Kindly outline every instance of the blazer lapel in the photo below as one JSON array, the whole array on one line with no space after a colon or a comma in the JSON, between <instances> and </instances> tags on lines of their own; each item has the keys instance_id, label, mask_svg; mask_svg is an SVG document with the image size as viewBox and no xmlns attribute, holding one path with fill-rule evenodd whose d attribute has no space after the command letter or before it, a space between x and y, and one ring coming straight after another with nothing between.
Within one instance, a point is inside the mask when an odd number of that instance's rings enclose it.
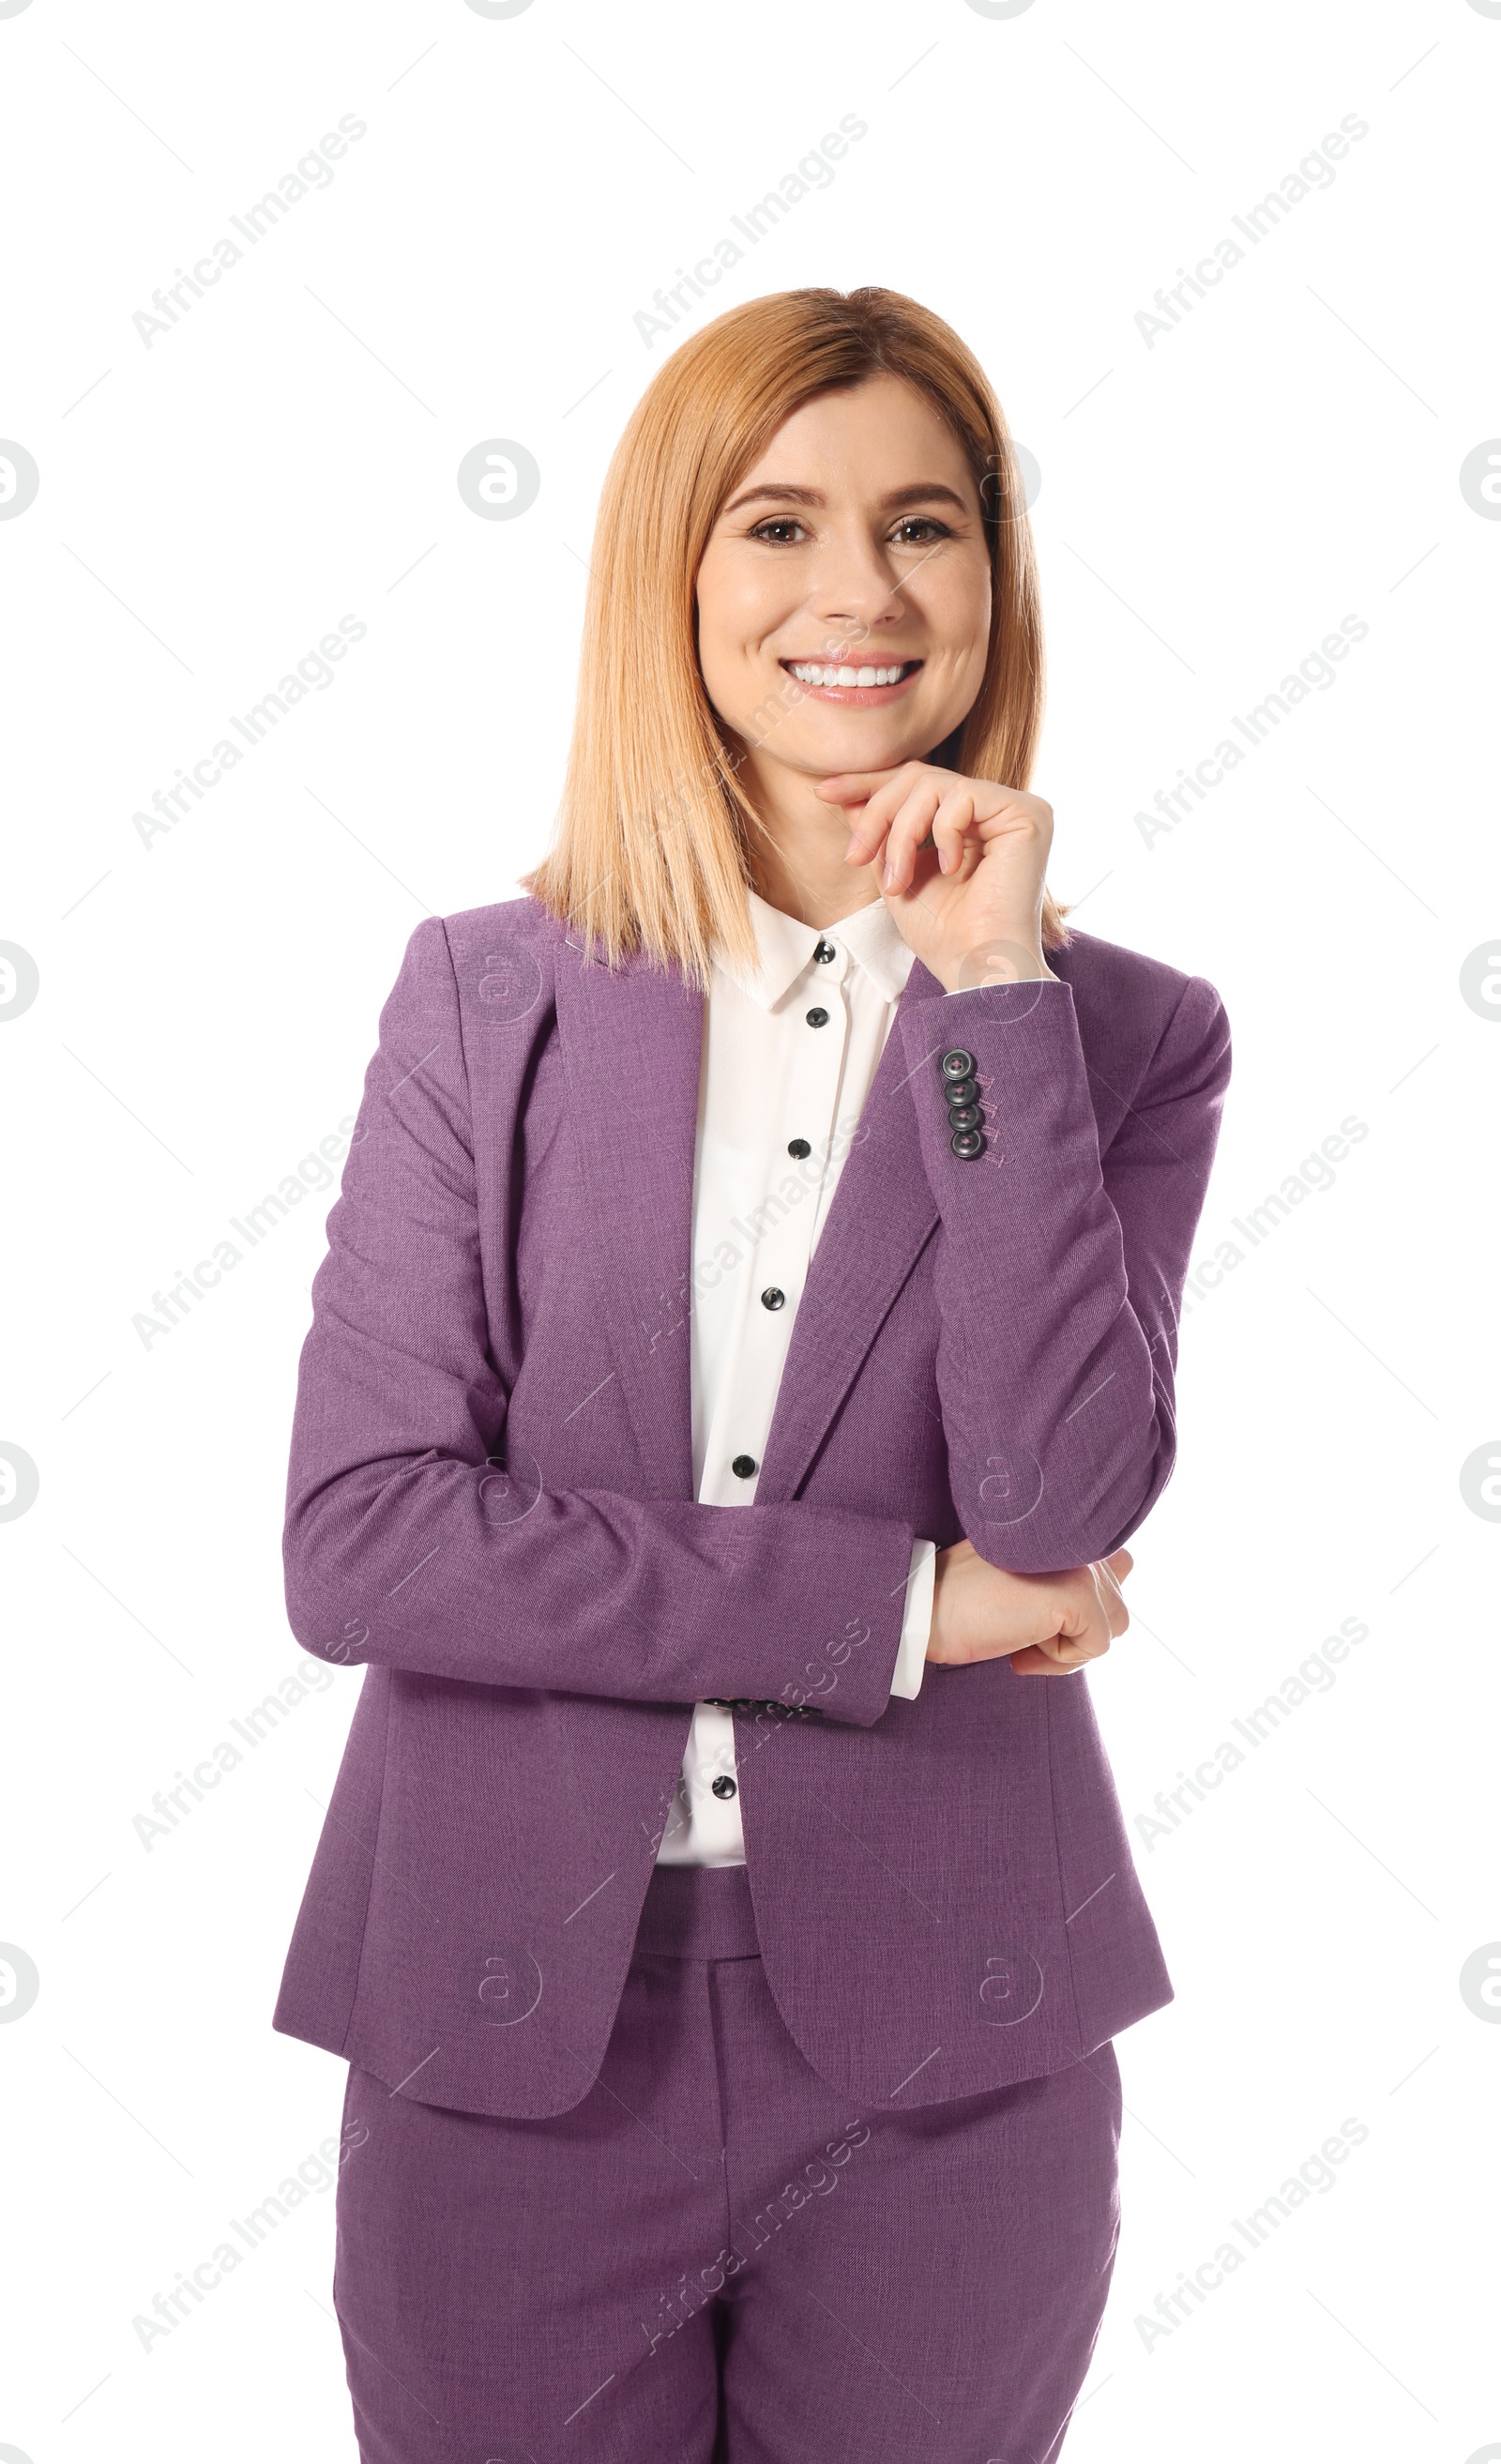
<instances>
[{"instance_id":1,"label":"blazer lapel","mask_svg":"<svg viewBox=\"0 0 1501 2464\"><path fill-rule=\"evenodd\" d=\"M559 946L556 974L558 1029L575 1100L579 1156L590 1218L587 1231L599 1304L652 1495L693 1497L690 1366L691 1221L704 1014L703 997L682 976L635 957L609 971L569 939ZM757 1503L794 1499L885 1316L939 1219L922 1158L903 1041L894 1023L818 1238L796 1318L756 1488ZM940 995L942 986L915 960L898 1008Z\"/></svg>"},{"instance_id":2,"label":"blazer lapel","mask_svg":"<svg viewBox=\"0 0 1501 2464\"><path fill-rule=\"evenodd\" d=\"M903 1044L894 1020L854 1139L817 1239L794 1324L756 1489L758 1503L782 1503L794 1497L839 1406L939 1217L922 1156ZM943 986L919 960L914 960L897 1010L942 994Z\"/></svg>"},{"instance_id":3,"label":"blazer lapel","mask_svg":"<svg viewBox=\"0 0 1501 2464\"><path fill-rule=\"evenodd\" d=\"M558 1027L572 1095L598 1296L652 1496L691 1499L693 1495L689 1333L692 1194L703 1033L703 997L680 973L664 971L637 957L610 971L570 939L559 944L555 973Z\"/></svg>"}]
</instances>

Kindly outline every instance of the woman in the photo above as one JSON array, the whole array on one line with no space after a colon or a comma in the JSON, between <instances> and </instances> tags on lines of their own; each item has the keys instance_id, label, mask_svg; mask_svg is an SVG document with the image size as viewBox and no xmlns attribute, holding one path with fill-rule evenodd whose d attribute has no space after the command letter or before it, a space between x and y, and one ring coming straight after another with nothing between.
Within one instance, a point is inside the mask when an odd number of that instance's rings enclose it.
<instances>
[{"instance_id":1,"label":"woman","mask_svg":"<svg viewBox=\"0 0 1501 2464\"><path fill-rule=\"evenodd\" d=\"M1125 1548L1171 1471L1176 1316L1229 1067L1225 1012L1208 983L1066 927L1043 882L1053 815L1026 787L1041 706L1042 646L1030 535L1004 421L979 365L946 324L899 294L810 290L752 301L686 341L647 388L608 473L594 553L576 735L558 839L519 899L419 926L385 1008L301 1363L285 1538L290 1619L309 1651L369 1668L292 1947L275 2024L348 2058L336 2293L365 2464L571 2458L1042 2464L1057 2454L1097 2333L1115 2253L1120 2089L1112 2035L1171 1997L1079 1670L1124 1628Z\"/></svg>"}]
</instances>

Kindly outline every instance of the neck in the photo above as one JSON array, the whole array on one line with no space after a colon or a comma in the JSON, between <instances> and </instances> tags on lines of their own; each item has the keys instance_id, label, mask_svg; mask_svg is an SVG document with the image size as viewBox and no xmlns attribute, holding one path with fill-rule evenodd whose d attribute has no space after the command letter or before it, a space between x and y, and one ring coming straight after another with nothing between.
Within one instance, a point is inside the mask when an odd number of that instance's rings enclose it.
<instances>
[{"instance_id":1,"label":"neck","mask_svg":"<svg viewBox=\"0 0 1501 2464\"><path fill-rule=\"evenodd\" d=\"M832 926L881 897L876 866L851 867L844 860L851 831L843 810L816 797L812 780L787 770L772 781L748 765L741 781L758 814L761 827L750 831L750 853L754 889L767 903L816 929Z\"/></svg>"}]
</instances>

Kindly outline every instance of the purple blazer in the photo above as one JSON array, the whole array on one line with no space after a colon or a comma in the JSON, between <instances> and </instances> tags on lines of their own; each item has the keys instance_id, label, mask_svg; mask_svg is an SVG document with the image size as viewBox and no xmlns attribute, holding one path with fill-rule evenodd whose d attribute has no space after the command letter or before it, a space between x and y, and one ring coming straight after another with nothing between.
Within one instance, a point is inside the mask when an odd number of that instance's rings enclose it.
<instances>
[{"instance_id":1,"label":"purple blazer","mask_svg":"<svg viewBox=\"0 0 1501 2464\"><path fill-rule=\"evenodd\" d=\"M288 1957L273 2025L355 2061L419 2101L498 2116L555 2116L588 2093L608 2040L697 1700L721 1697L778 1705L735 1711L746 1858L765 1970L782 2017L814 2069L864 2103L935 2104L1063 2068L1172 1996L1082 1675L1018 1679L1006 1660L927 1671L916 1701L888 1700L914 1535L974 1548L1012 1571L1061 1570L1102 1558L1137 1529L1171 1474L1178 1309L1230 1067L1227 1017L1209 983L1081 932L1049 961L1059 979L952 995L915 962L812 1262L752 1506L696 1504L690 1455L690 1219L704 1001L676 969L598 965L530 897L419 925L384 1009L301 1354L284 1533L289 1620L308 1652L367 1670ZM951 1151L940 1058L956 1047L974 1056L986 1117L986 1153L965 1161Z\"/></svg>"}]
</instances>

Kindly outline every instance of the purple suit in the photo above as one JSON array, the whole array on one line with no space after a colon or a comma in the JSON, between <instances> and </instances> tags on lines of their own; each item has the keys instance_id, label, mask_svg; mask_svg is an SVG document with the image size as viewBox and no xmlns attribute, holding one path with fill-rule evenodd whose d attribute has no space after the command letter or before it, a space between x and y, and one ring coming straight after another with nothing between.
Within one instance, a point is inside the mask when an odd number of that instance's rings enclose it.
<instances>
[{"instance_id":1,"label":"purple suit","mask_svg":"<svg viewBox=\"0 0 1501 2464\"><path fill-rule=\"evenodd\" d=\"M1227 1019L1209 984L1082 933L1049 961L1060 980L944 994L921 961L913 967L803 1292L754 1506L731 1510L693 1502L689 1401L689 1231L703 1002L677 972L594 964L533 900L522 899L420 925L384 1010L301 1361L284 1541L290 1620L308 1651L368 1669L288 1960L274 2022L426 2103L512 2119L562 2116L589 2094L609 2041L696 1700L764 1697L802 1714L736 1712L747 1872L764 1973L786 2029L818 2078L865 2110L939 2104L1067 2069L1172 1995L1081 1676L1020 1680L1005 1661L928 1670L915 1702L888 1701L913 1536L969 1541L997 1566L1044 1572L1101 1559L1139 1527L1171 1473L1177 1311L1230 1069ZM952 1153L939 1058L956 1045L974 1055L986 1114L986 1154L967 1162Z\"/></svg>"}]
</instances>

